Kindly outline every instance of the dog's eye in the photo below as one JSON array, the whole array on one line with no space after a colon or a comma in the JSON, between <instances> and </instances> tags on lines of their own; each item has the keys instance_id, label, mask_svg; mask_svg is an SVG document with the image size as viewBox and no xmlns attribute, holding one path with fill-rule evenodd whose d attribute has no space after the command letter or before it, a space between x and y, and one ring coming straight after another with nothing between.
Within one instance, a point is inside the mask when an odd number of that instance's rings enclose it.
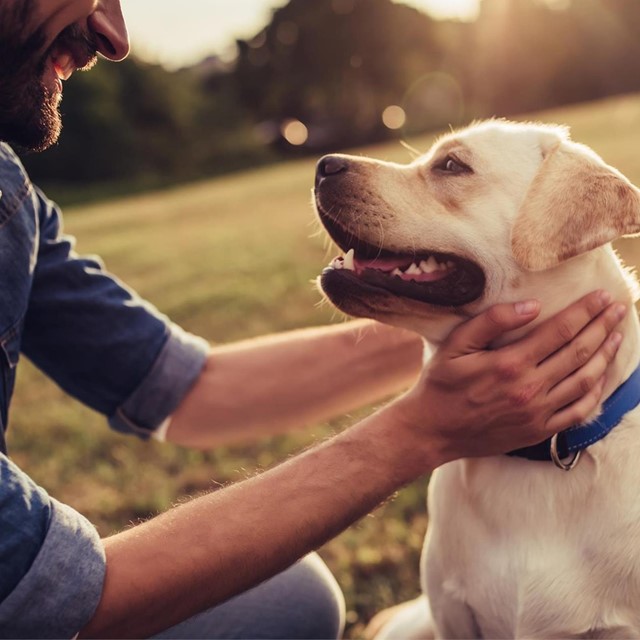
<instances>
[{"instance_id":1,"label":"dog's eye","mask_svg":"<svg viewBox=\"0 0 640 640\"><path fill-rule=\"evenodd\" d=\"M471 171L470 167L466 166L455 158L451 156L448 156L441 162L434 167L441 172L451 174L455 174L470 173Z\"/></svg>"},{"instance_id":2,"label":"dog's eye","mask_svg":"<svg viewBox=\"0 0 640 640\"><path fill-rule=\"evenodd\" d=\"M445 165L445 170L452 172L462 171L463 167L456 162L456 161L452 159L448 159Z\"/></svg>"}]
</instances>

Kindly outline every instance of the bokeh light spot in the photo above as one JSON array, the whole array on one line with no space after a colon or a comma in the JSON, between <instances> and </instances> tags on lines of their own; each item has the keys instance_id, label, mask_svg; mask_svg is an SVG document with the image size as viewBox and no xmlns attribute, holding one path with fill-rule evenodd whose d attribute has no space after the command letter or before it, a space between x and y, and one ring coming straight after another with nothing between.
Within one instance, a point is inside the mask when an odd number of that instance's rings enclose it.
<instances>
[{"instance_id":1,"label":"bokeh light spot","mask_svg":"<svg viewBox=\"0 0 640 640\"><path fill-rule=\"evenodd\" d=\"M361 55L359 54L355 54L351 56L350 61L350 66L355 69L360 69L363 65L363 59Z\"/></svg>"},{"instance_id":2,"label":"bokeh light spot","mask_svg":"<svg viewBox=\"0 0 640 640\"><path fill-rule=\"evenodd\" d=\"M277 38L280 43L286 46L292 46L297 42L299 35L299 27L295 22L289 21L285 21L277 27Z\"/></svg>"},{"instance_id":3,"label":"bokeh light spot","mask_svg":"<svg viewBox=\"0 0 640 640\"><path fill-rule=\"evenodd\" d=\"M248 42L249 47L253 49L258 49L262 47L266 44L267 40L267 34L265 29L259 33L252 39Z\"/></svg>"},{"instance_id":4,"label":"bokeh light spot","mask_svg":"<svg viewBox=\"0 0 640 640\"><path fill-rule=\"evenodd\" d=\"M281 129L284 139L290 144L296 146L304 145L307 141L309 136L308 128L299 120L292 119L284 122Z\"/></svg>"},{"instance_id":5,"label":"bokeh light spot","mask_svg":"<svg viewBox=\"0 0 640 640\"><path fill-rule=\"evenodd\" d=\"M382 115L382 121L387 128L394 130L401 129L404 125L406 121L406 113L402 107L395 105L391 105L385 109Z\"/></svg>"}]
</instances>

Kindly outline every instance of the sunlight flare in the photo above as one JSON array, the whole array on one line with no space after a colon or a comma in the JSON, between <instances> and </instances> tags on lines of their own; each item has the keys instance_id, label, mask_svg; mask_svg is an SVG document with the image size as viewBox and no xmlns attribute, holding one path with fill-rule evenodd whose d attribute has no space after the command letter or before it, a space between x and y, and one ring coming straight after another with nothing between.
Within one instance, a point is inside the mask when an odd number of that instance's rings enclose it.
<instances>
[{"instance_id":1,"label":"sunlight flare","mask_svg":"<svg viewBox=\"0 0 640 640\"><path fill-rule=\"evenodd\" d=\"M414 7L429 14L437 19L449 19L472 20L478 17L480 8L480 4L479 0L394 0Z\"/></svg>"}]
</instances>

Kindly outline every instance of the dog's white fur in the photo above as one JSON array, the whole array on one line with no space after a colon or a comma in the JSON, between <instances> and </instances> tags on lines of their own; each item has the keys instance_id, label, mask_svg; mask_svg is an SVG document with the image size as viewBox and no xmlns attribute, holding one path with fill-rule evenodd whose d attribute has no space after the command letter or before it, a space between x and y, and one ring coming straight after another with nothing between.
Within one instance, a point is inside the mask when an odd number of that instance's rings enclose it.
<instances>
[{"instance_id":1,"label":"dog's white fur","mask_svg":"<svg viewBox=\"0 0 640 640\"><path fill-rule=\"evenodd\" d=\"M640 410L636 409L608 437L587 449L577 467L567 474L553 465L504 456L451 462L434 473L429 490L429 530L422 559L423 596L411 604L384 626L380 638L446 637L533 638L640 637ZM496 303L536 298L543 302L541 321L592 290L603 287L629 306L636 298L635 281L622 266L609 243L617 237L640 231L640 199L638 190L588 148L571 141L565 128L489 120L441 139L427 155L406 166L350 157L351 186L360 185L367 201L356 211L346 205L340 208L341 221L371 243L405 254L414 247L469 257L482 267L488 279L483 297L456 312L402 299L380 302L355 299L340 305L348 314L368 316L417 331L436 347L458 323ZM639 327L635 313L630 313L621 326L624 339L608 377L605 398L633 372L640 359ZM443 176L432 168L450 153L473 168L473 175ZM527 328L508 335L504 342L516 340ZM362 215L371 216L376 224L363 227Z\"/></svg>"}]
</instances>

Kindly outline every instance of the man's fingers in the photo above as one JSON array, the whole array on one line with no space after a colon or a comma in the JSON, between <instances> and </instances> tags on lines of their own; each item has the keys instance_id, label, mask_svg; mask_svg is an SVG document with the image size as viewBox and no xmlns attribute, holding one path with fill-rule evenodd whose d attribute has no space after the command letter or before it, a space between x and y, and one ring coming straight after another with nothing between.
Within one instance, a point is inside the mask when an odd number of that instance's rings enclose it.
<instances>
[{"instance_id":1,"label":"man's fingers","mask_svg":"<svg viewBox=\"0 0 640 640\"><path fill-rule=\"evenodd\" d=\"M540 304L536 299L512 304L498 304L460 326L452 332L447 340L446 349L452 357L462 356L477 351L485 349L502 334L526 325L537 317L540 311Z\"/></svg>"},{"instance_id":2,"label":"man's fingers","mask_svg":"<svg viewBox=\"0 0 640 640\"><path fill-rule=\"evenodd\" d=\"M622 340L622 335L616 332L609 337L588 363L563 380L549 392L547 397L551 405L559 409L578 400L593 389L604 375L609 365L617 352Z\"/></svg>"},{"instance_id":3,"label":"man's fingers","mask_svg":"<svg viewBox=\"0 0 640 640\"><path fill-rule=\"evenodd\" d=\"M605 291L596 291L584 297L561 312L541 324L518 344L525 347L535 363L540 363L572 340L611 303L611 295Z\"/></svg>"},{"instance_id":4,"label":"man's fingers","mask_svg":"<svg viewBox=\"0 0 640 640\"><path fill-rule=\"evenodd\" d=\"M605 382L604 375L589 392L574 403L553 415L546 423L546 429L550 435L560 432L585 421L590 414L594 411L601 401L601 397Z\"/></svg>"},{"instance_id":5,"label":"man's fingers","mask_svg":"<svg viewBox=\"0 0 640 640\"><path fill-rule=\"evenodd\" d=\"M627 314L627 306L620 304L612 304L594 320L571 342L559 350L540 364L539 373L548 381L550 389L591 360L595 353L605 347L602 355L612 358L619 345L619 334L610 334ZM610 338L614 335L618 336L612 342Z\"/></svg>"}]
</instances>

